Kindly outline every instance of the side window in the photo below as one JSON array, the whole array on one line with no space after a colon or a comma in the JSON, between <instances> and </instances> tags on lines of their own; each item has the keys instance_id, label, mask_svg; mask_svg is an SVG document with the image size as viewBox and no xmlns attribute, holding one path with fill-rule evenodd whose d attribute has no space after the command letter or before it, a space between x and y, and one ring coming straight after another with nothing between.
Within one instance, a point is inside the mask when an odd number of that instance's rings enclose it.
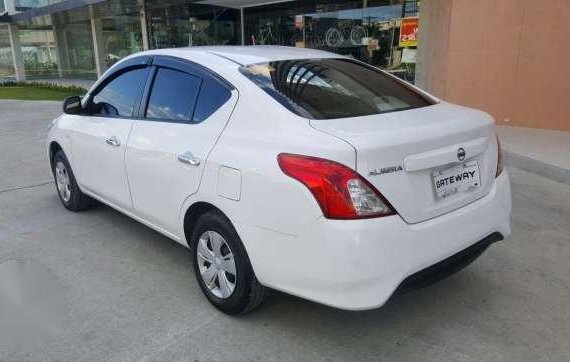
<instances>
[{"instance_id":1,"label":"side window","mask_svg":"<svg viewBox=\"0 0 570 362\"><path fill-rule=\"evenodd\" d=\"M196 100L200 87L201 79L186 73L166 68L159 68L155 77L146 112L146 118L153 119L163 119L186 122L190 122L193 116Z\"/></svg>"},{"instance_id":2,"label":"side window","mask_svg":"<svg viewBox=\"0 0 570 362\"><path fill-rule=\"evenodd\" d=\"M210 116L224 104L231 96L231 92L226 88L214 81L209 79L204 79L200 91L192 121L196 123L202 122Z\"/></svg>"},{"instance_id":3,"label":"side window","mask_svg":"<svg viewBox=\"0 0 570 362\"><path fill-rule=\"evenodd\" d=\"M149 68L138 68L127 72L120 75L102 88L93 98L90 108L90 114L100 115L112 117L129 117L133 116L133 111L138 98L142 92Z\"/></svg>"}]
</instances>

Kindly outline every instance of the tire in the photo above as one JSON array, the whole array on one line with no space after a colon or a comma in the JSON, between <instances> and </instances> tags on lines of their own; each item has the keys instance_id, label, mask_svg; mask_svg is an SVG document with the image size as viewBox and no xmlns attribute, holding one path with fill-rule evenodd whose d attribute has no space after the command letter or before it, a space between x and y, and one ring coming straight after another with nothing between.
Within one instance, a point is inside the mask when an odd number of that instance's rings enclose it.
<instances>
[{"instance_id":1,"label":"tire","mask_svg":"<svg viewBox=\"0 0 570 362\"><path fill-rule=\"evenodd\" d=\"M55 154L52 161L52 172L54 179L57 193L64 207L71 211L78 212L86 209L92 206L93 202L93 199L83 193L80 189L77 183L70 165L63 151L59 150Z\"/></svg>"},{"instance_id":2,"label":"tire","mask_svg":"<svg viewBox=\"0 0 570 362\"><path fill-rule=\"evenodd\" d=\"M328 29L325 35L326 43L329 47L336 48L341 46L344 40L344 38L341 32L336 28L333 27Z\"/></svg>"},{"instance_id":3,"label":"tire","mask_svg":"<svg viewBox=\"0 0 570 362\"><path fill-rule=\"evenodd\" d=\"M352 27L350 34L350 38L353 45L363 45L362 42L363 38L365 38L368 36L365 28L359 25Z\"/></svg>"},{"instance_id":4,"label":"tire","mask_svg":"<svg viewBox=\"0 0 570 362\"><path fill-rule=\"evenodd\" d=\"M227 218L219 212L208 212L199 217L195 224L190 243L195 275L201 289L211 304L224 313L231 315L245 314L252 311L260 305L264 297L265 289L256 278L244 247L237 233ZM230 267L232 259L234 267Z\"/></svg>"}]
</instances>

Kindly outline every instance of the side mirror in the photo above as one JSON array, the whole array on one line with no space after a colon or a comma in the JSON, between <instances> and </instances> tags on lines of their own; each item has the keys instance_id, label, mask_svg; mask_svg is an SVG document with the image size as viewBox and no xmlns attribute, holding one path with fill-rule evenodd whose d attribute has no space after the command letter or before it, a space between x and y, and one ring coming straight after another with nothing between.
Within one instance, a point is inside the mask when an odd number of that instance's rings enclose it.
<instances>
[{"instance_id":1,"label":"side mirror","mask_svg":"<svg viewBox=\"0 0 570 362\"><path fill-rule=\"evenodd\" d=\"M66 114L79 114L82 112L81 97L79 96L71 96L66 98L63 102L63 112Z\"/></svg>"}]
</instances>

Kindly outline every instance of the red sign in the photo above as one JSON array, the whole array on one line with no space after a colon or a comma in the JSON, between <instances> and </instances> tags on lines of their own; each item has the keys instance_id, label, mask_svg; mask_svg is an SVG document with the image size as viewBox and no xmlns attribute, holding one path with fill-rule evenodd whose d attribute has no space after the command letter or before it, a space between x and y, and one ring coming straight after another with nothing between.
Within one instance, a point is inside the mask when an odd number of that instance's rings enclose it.
<instances>
[{"instance_id":1,"label":"red sign","mask_svg":"<svg viewBox=\"0 0 570 362\"><path fill-rule=\"evenodd\" d=\"M418 40L419 18L417 17L412 17L408 18L403 18L401 21L400 33L399 44L400 47L404 47L417 46L418 44Z\"/></svg>"}]
</instances>

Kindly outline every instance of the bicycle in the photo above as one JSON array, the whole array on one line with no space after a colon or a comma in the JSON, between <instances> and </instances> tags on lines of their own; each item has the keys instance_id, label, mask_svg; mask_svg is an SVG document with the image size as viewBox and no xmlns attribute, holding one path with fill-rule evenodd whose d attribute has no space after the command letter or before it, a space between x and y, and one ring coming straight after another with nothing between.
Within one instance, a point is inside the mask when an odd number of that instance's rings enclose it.
<instances>
[{"instance_id":1,"label":"bicycle","mask_svg":"<svg viewBox=\"0 0 570 362\"><path fill-rule=\"evenodd\" d=\"M260 28L256 39L254 36L253 40L254 46L256 42L262 45L277 45L281 44L281 39L279 34L273 32L273 24L270 22L268 22L265 28Z\"/></svg>"}]
</instances>

